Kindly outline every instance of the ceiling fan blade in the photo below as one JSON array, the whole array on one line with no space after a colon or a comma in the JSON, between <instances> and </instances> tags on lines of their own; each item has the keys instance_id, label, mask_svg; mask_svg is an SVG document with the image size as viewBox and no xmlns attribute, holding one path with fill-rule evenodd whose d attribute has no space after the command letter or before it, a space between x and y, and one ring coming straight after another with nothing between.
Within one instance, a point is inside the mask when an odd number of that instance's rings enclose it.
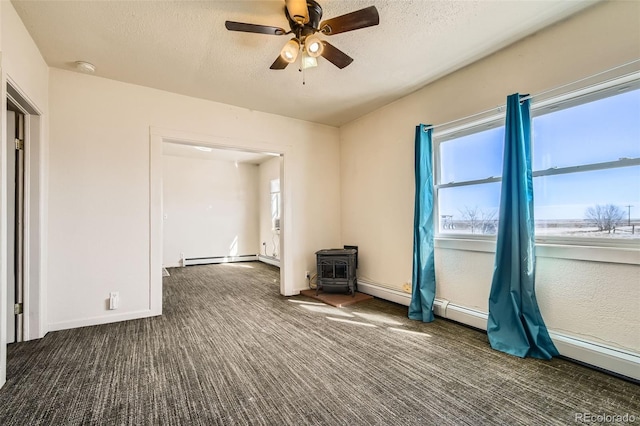
<instances>
[{"instance_id":1,"label":"ceiling fan blade","mask_svg":"<svg viewBox=\"0 0 640 426\"><path fill-rule=\"evenodd\" d=\"M281 55L280 54L271 66L270 69L275 70L281 70L286 68L289 64L290 63L283 59Z\"/></svg>"},{"instance_id":2,"label":"ceiling fan blade","mask_svg":"<svg viewBox=\"0 0 640 426\"><path fill-rule=\"evenodd\" d=\"M237 22L233 21L225 21L225 26L227 30L234 31L254 33L273 35L283 35L287 33L283 28L253 24Z\"/></svg>"},{"instance_id":3,"label":"ceiling fan blade","mask_svg":"<svg viewBox=\"0 0 640 426\"><path fill-rule=\"evenodd\" d=\"M377 25L379 24L379 15L375 6L371 6L366 8L343 15L324 21L320 25L320 31L327 35L332 35Z\"/></svg>"},{"instance_id":4,"label":"ceiling fan blade","mask_svg":"<svg viewBox=\"0 0 640 426\"><path fill-rule=\"evenodd\" d=\"M342 69L344 68L353 62L353 58L352 58L340 50L329 43L325 41L323 41L324 48L321 54L323 57L332 63L339 68Z\"/></svg>"}]
</instances>

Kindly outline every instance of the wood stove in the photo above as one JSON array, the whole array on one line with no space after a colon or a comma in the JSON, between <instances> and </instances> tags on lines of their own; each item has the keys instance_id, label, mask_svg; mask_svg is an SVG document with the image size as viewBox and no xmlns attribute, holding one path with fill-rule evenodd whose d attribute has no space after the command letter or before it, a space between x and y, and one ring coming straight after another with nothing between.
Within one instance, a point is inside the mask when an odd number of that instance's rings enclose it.
<instances>
[{"instance_id":1,"label":"wood stove","mask_svg":"<svg viewBox=\"0 0 640 426\"><path fill-rule=\"evenodd\" d=\"M339 292L350 293L353 297L357 288L356 270L357 254L357 250L353 248L347 248L343 249L326 249L316 252L317 262L317 277L316 295L321 290L325 292Z\"/></svg>"}]
</instances>

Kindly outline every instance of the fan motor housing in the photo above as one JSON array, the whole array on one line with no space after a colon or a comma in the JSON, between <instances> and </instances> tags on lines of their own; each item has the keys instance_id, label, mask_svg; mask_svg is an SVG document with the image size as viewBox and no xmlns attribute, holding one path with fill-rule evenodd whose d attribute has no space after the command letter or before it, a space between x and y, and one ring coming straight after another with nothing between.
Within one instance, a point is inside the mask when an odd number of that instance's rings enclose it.
<instances>
[{"instance_id":1,"label":"fan motor housing","mask_svg":"<svg viewBox=\"0 0 640 426\"><path fill-rule=\"evenodd\" d=\"M313 34L318 31L318 27L323 14L322 7L314 0L307 0L307 7L309 15L309 22L303 25L298 24L289 14L288 10L285 6L285 15L289 22L292 32L299 37L304 37Z\"/></svg>"}]
</instances>

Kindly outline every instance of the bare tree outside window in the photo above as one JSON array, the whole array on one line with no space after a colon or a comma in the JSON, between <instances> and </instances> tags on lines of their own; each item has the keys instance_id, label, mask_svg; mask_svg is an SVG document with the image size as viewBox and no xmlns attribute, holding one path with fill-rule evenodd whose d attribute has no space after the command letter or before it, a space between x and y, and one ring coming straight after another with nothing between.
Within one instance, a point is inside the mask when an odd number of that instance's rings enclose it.
<instances>
[{"instance_id":1,"label":"bare tree outside window","mask_svg":"<svg viewBox=\"0 0 640 426\"><path fill-rule=\"evenodd\" d=\"M497 231L497 226L498 222L497 215L497 210L492 210L488 211L481 211L481 228L483 234L495 234Z\"/></svg>"},{"instance_id":2,"label":"bare tree outside window","mask_svg":"<svg viewBox=\"0 0 640 426\"><path fill-rule=\"evenodd\" d=\"M602 205L599 204L588 208L585 212L585 220L597 227L599 231L608 231L609 234L621 223L624 217L625 213L621 207L612 204Z\"/></svg>"},{"instance_id":3,"label":"bare tree outside window","mask_svg":"<svg viewBox=\"0 0 640 426\"><path fill-rule=\"evenodd\" d=\"M472 234L478 233L485 234L495 234L497 229L497 220L496 218L497 212L493 210L486 211L481 209L477 206L471 207L465 205L463 209L458 209L463 217L463 220Z\"/></svg>"},{"instance_id":4,"label":"bare tree outside window","mask_svg":"<svg viewBox=\"0 0 640 426\"><path fill-rule=\"evenodd\" d=\"M473 235L478 225L480 214L478 206L472 207L466 206L459 210L463 218L468 224L470 230Z\"/></svg>"}]
</instances>

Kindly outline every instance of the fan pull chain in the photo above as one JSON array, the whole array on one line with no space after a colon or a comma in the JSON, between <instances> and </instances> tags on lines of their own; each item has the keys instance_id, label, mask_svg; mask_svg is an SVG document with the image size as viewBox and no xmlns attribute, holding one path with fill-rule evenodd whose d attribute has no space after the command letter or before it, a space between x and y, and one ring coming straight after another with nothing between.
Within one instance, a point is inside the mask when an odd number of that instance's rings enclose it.
<instances>
[{"instance_id":1,"label":"fan pull chain","mask_svg":"<svg viewBox=\"0 0 640 426\"><path fill-rule=\"evenodd\" d=\"M306 85L305 70L305 69L302 64L302 60L301 58L301 62L299 70L302 74L302 84L305 85Z\"/></svg>"}]
</instances>

